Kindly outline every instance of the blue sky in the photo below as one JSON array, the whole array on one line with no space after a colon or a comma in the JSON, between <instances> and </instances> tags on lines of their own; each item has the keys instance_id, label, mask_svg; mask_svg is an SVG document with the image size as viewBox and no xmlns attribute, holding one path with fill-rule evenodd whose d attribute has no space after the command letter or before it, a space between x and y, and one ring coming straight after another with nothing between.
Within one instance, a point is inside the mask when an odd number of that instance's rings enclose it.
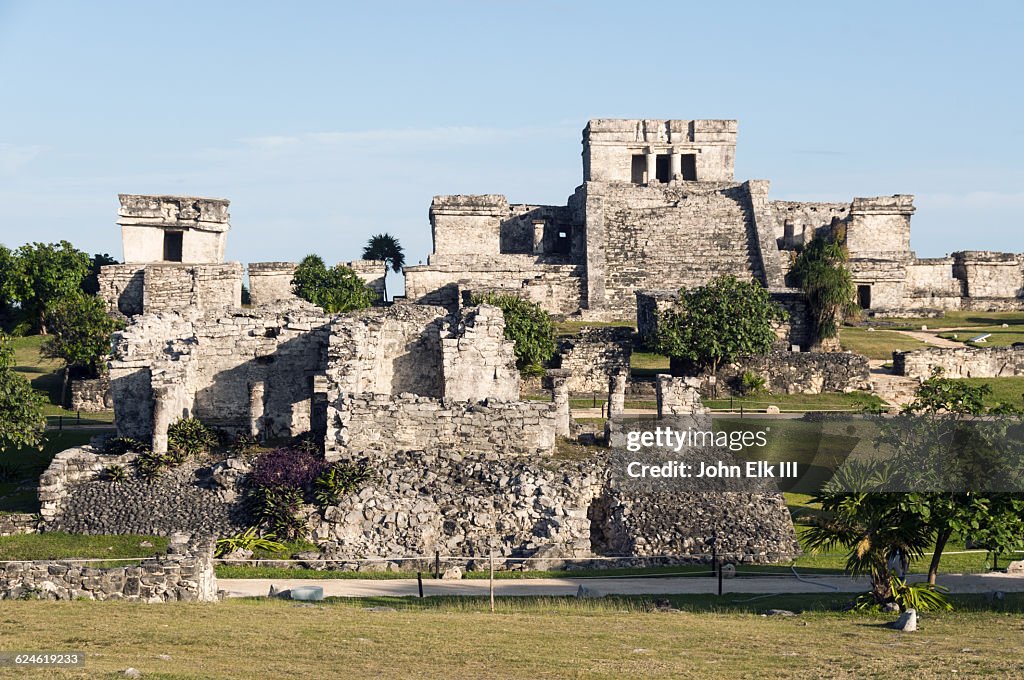
<instances>
[{"instance_id":1,"label":"blue sky","mask_svg":"<svg viewBox=\"0 0 1024 680\"><path fill-rule=\"evenodd\" d=\"M425 259L431 248L427 211L432 194L505 193L512 202L562 203L581 181L580 132L589 117L739 118L736 177L770 179L774 199L825 200L898 193L917 194L912 245L922 257L964 249L1024 250L1020 219L1024 211L1024 77L1024 2L695 3L507 2L276 3L0 2L0 241L11 246L30 240L68 239L84 250L120 254L116 193L177 193L224 197L232 200L228 256L241 261L294 260L316 250L330 260L356 259L368 234L388 230L404 242L410 264Z\"/></svg>"}]
</instances>

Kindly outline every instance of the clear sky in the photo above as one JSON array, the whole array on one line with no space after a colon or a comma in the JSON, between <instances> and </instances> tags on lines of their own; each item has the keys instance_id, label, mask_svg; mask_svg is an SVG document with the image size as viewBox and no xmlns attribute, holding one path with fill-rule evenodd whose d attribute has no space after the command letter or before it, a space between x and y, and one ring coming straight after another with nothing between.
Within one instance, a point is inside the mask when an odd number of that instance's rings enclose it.
<instances>
[{"instance_id":1,"label":"clear sky","mask_svg":"<svg viewBox=\"0 0 1024 680\"><path fill-rule=\"evenodd\" d=\"M769 178L776 199L833 200L898 193L917 195L912 245L922 257L964 249L1024 250L1024 77L1024 3L1018 2L501 2L265 3L251 2L0 2L0 243L68 239L82 249L121 256L116 193L177 193L230 198L232 219L227 255L239 261L295 260L314 250L330 261L358 258L367 235L384 230L401 238L411 264L426 259L431 243L427 212L432 194L503 193L513 202L562 203L581 181L580 132L589 118L737 118L739 125L736 178Z\"/></svg>"}]
</instances>

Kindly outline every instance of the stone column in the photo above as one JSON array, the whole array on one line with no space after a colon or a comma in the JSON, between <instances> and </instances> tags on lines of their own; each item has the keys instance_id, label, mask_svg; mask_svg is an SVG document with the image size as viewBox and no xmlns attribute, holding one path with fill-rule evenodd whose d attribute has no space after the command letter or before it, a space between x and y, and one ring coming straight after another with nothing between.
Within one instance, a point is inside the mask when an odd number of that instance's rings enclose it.
<instances>
[{"instance_id":1,"label":"stone column","mask_svg":"<svg viewBox=\"0 0 1024 680\"><path fill-rule=\"evenodd\" d=\"M542 221L534 221L533 226L533 253L536 255L540 255L544 253L543 243L545 226L545 222L541 220Z\"/></svg>"},{"instance_id":2,"label":"stone column","mask_svg":"<svg viewBox=\"0 0 1024 680\"><path fill-rule=\"evenodd\" d=\"M647 183L652 184L657 181L656 162L657 155L653 149L648 149L646 156Z\"/></svg>"},{"instance_id":3,"label":"stone column","mask_svg":"<svg viewBox=\"0 0 1024 680\"><path fill-rule=\"evenodd\" d=\"M607 413L609 419L622 415L624 412L625 392L628 376L625 372L620 372L609 376L608 412Z\"/></svg>"},{"instance_id":4,"label":"stone column","mask_svg":"<svg viewBox=\"0 0 1024 680\"><path fill-rule=\"evenodd\" d=\"M670 175L671 179L682 179L681 160L681 153L677 152L673 152L671 155L671 166Z\"/></svg>"},{"instance_id":5,"label":"stone column","mask_svg":"<svg viewBox=\"0 0 1024 680\"><path fill-rule=\"evenodd\" d=\"M173 400L166 387L161 386L154 389L153 426L151 448L154 453L166 453L168 449L168 429L175 414Z\"/></svg>"},{"instance_id":6,"label":"stone column","mask_svg":"<svg viewBox=\"0 0 1024 680\"><path fill-rule=\"evenodd\" d=\"M257 439L261 433L264 412L264 399L265 385L263 381L260 381L249 384L249 435Z\"/></svg>"},{"instance_id":7,"label":"stone column","mask_svg":"<svg viewBox=\"0 0 1024 680\"><path fill-rule=\"evenodd\" d=\"M552 395L552 400L555 405L556 418L555 427L555 435L565 437L570 435L570 408L568 382L570 371L563 369L553 369L546 372L545 378Z\"/></svg>"}]
</instances>

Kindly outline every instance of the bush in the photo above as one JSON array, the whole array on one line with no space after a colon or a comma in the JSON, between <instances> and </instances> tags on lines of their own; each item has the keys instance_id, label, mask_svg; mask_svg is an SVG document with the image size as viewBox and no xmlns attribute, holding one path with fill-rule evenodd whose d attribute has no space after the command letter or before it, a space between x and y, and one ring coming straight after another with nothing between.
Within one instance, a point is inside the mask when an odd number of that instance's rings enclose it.
<instances>
[{"instance_id":1,"label":"bush","mask_svg":"<svg viewBox=\"0 0 1024 680\"><path fill-rule=\"evenodd\" d=\"M178 421L168 427L168 448L179 462L208 452L220 444L219 438L216 433L197 419L189 417Z\"/></svg>"},{"instance_id":2,"label":"bush","mask_svg":"<svg viewBox=\"0 0 1024 680\"><path fill-rule=\"evenodd\" d=\"M165 453L158 453L148 450L141 453L136 460L136 466L140 476L148 480L152 480L166 470L176 466L180 461L176 460L172 455Z\"/></svg>"},{"instance_id":3,"label":"bush","mask_svg":"<svg viewBox=\"0 0 1024 680\"><path fill-rule=\"evenodd\" d=\"M238 550L263 550L275 553L282 553L286 551L286 546L276 540L275 534L271 533L260 535L256 527L250 527L249 529L229 537L217 539L215 557L219 558Z\"/></svg>"},{"instance_id":4,"label":"bush","mask_svg":"<svg viewBox=\"0 0 1024 680\"><path fill-rule=\"evenodd\" d=\"M140 453L147 451L151 448L141 441L128 437L115 437L107 439L104 443L101 450L103 454L112 455L122 455L129 452Z\"/></svg>"},{"instance_id":5,"label":"bush","mask_svg":"<svg viewBox=\"0 0 1024 680\"><path fill-rule=\"evenodd\" d=\"M126 481L128 476L127 471L124 466L115 464L105 467L101 475L103 480L113 483L121 483Z\"/></svg>"},{"instance_id":6,"label":"bush","mask_svg":"<svg viewBox=\"0 0 1024 680\"><path fill-rule=\"evenodd\" d=\"M294 270L292 282L294 292L299 297L323 308L328 313L337 314L371 307L378 295L351 269L339 264L327 269L322 258L308 254Z\"/></svg>"},{"instance_id":7,"label":"bush","mask_svg":"<svg viewBox=\"0 0 1024 680\"><path fill-rule=\"evenodd\" d=\"M903 611L914 609L918 611L951 611L953 607L944 594L949 590L941 586L931 585L927 583L909 583L895 576L890 576L890 583L891 595L889 601L894 603ZM879 611L882 607L872 593L865 593L857 598L852 608L856 611Z\"/></svg>"},{"instance_id":8,"label":"bush","mask_svg":"<svg viewBox=\"0 0 1024 680\"><path fill-rule=\"evenodd\" d=\"M369 467L352 463L336 463L318 476L314 482L314 497L318 506L322 508L338 504L342 498L357 489L373 477Z\"/></svg>"},{"instance_id":9,"label":"bush","mask_svg":"<svg viewBox=\"0 0 1024 680\"><path fill-rule=\"evenodd\" d=\"M543 375L546 363L556 354L557 348L554 325L549 314L538 305L511 294L493 294L474 295L471 300L473 305L488 304L496 306L502 310L505 321L504 337L514 343L517 368L523 376Z\"/></svg>"},{"instance_id":10,"label":"bush","mask_svg":"<svg viewBox=\"0 0 1024 680\"><path fill-rule=\"evenodd\" d=\"M293 539L303 534L303 527L298 515L303 503L312 489L315 480L330 467L328 463L312 452L293 448L279 448L264 454L257 459L249 478L252 485L257 515L261 523L277 535L287 539Z\"/></svg>"},{"instance_id":11,"label":"bush","mask_svg":"<svg viewBox=\"0 0 1024 680\"><path fill-rule=\"evenodd\" d=\"M765 378L750 370L743 372L741 379L741 389L744 395L756 395L766 390L766 382Z\"/></svg>"}]
</instances>

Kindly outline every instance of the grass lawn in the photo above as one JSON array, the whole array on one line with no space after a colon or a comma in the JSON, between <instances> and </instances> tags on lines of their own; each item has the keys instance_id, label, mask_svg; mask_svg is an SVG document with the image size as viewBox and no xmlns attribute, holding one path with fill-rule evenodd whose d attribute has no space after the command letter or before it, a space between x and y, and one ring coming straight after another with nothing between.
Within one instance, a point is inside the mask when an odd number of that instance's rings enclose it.
<instances>
[{"instance_id":1,"label":"grass lawn","mask_svg":"<svg viewBox=\"0 0 1024 680\"><path fill-rule=\"evenodd\" d=\"M167 537L126 535L110 536L87 536L55 532L0 537L0 560L37 560L83 558L123 558L146 557L166 552L168 541ZM139 545L147 540L152 546Z\"/></svg>"},{"instance_id":2,"label":"grass lawn","mask_svg":"<svg viewBox=\"0 0 1024 680\"><path fill-rule=\"evenodd\" d=\"M986 398L986 403L991 406L1002 403L1024 408L1024 377L1006 377L1004 378L964 378L964 382L974 385L988 385L992 390L992 394Z\"/></svg>"},{"instance_id":3,"label":"grass lawn","mask_svg":"<svg viewBox=\"0 0 1024 680\"><path fill-rule=\"evenodd\" d=\"M659 354L648 352L633 352L631 356L631 372L633 376L646 376L669 372L670 362L668 357Z\"/></svg>"},{"instance_id":4,"label":"grass lawn","mask_svg":"<svg viewBox=\"0 0 1024 680\"><path fill-rule=\"evenodd\" d=\"M993 326L967 330L949 331L937 334L940 337L961 342L968 346L981 348L990 347L1003 347L1018 343L1024 342L1024 330L1019 326L1012 326L1005 328L998 326ZM970 339L985 334L991 334L984 342L971 342Z\"/></svg>"},{"instance_id":5,"label":"grass lawn","mask_svg":"<svg viewBox=\"0 0 1024 680\"><path fill-rule=\"evenodd\" d=\"M861 354L871 359L886 360L892 360L892 351L901 351L921 349L929 346L925 343L892 330L880 330L870 331L865 327L845 326L840 329L840 340L843 350Z\"/></svg>"},{"instance_id":6,"label":"grass lawn","mask_svg":"<svg viewBox=\"0 0 1024 680\"><path fill-rule=\"evenodd\" d=\"M848 393L794 394L762 394L745 397L736 397L732 399L704 399L703 403L710 408L719 410L732 409L738 410L742 406L746 409L763 411L769 405L776 405L783 411L844 410L861 410L867 407L872 408L879 407L884 403L875 395L860 391Z\"/></svg>"},{"instance_id":7,"label":"grass lawn","mask_svg":"<svg viewBox=\"0 0 1024 680\"><path fill-rule=\"evenodd\" d=\"M581 321L573 320L571 321L564 321L555 323L555 331L557 336L566 336L573 335L585 328L612 327L624 327L636 329L635 320L626 320L605 322L599 321Z\"/></svg>"},{"instance_id":8,"label":"grass lawn","mask_svg":"<svg viewBox=\"0 0 1024 680\"><path fill-rule=\"evenodd\" d=\"M47 336L35 335L31 336L14 337L11 339L15 354L15 370L23 375L35 389L46 394L50 402L44 406L44 413L51 418L50 426L55 425L52 416L77 417L78 413L61 407L62 374L61 361L42 357L40 351ZM113 419L113 412L87 413L81 420L81 424L111 423Z\"/></svg>"},{"instance_id":9,"label":"grass lawn","mask_svg":"<svg viewBox=\"0 0 1024 680\"><path fill-rule=\"evenodd\" d=\"M741 598L665 598L684 611L652 612L644 599L499 598L497 613L487 613L484 600L393 599L332 601L314 605L275 600L235 600L212 604L131 605L115 602L5 602L0 622L4 650L72 650L86 653L86 668L33 673L11 668L0 669L0 677L121 678L126 667L137 668L145 678L316 678L331 677L474 678L750 678L831 678L910 677L920 680L954 677L1013 677L1019 673L1024 619L1006 613L965 611L923 616L917 633L907 637L883 626L893 616L853 615L829 611L837 598L827 596L767 598L750 603L735 602ZM757 614L771 607L810 610L795 617L763 617ZM1002 604L1005 610L1021 610L1020 598L1012 595Z\"/></svg>"},{"instance_id":10,"label":"grass lawn","mask_svg":"<svg viewBox=\"0 0 1024 680\"><path fill-rule=\"evenodd\" d=\"M961 311L946 311L944 316L939 318L917 318L907 317L903 318L867 319L870 322L892 328L908 330L919 330L923 324L932 330L962 327L985 326L994 326L998 327L1005 322L1011 326L1018 325L1024 325L1024 312L989 312Z\"/></svg>"},{"instance_id":11,"label":"grass lawn","mask_svg":"<svg viewBox=\"0 0 1024 680\"><path fill-rule=\"evenodd\" d=\"M61 432L51 431L46 432L46 440L41 451L33 449L22 449L10 451L0 451L0 471L7 473L0 477L0 512L38 512L39 508L36 489L39 476L47 467L55 454L68 448L85 444L103 430L66 430Z\"/></svg>"}]
</instances>

